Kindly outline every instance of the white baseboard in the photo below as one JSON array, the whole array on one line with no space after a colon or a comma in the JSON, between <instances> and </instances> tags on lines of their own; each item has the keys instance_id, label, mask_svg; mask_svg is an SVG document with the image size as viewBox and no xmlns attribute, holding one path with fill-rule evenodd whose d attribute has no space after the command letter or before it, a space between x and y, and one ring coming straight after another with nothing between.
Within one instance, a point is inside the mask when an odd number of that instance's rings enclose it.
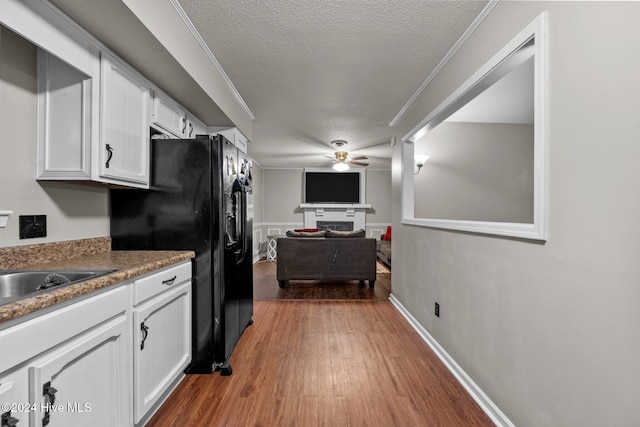
<instances>
[{"instance_id":1,"label":"white baseboard","mask_svg":"<svg viewBox=\"0 0 640 427\"><path fill-rule=\"evenodd\" d=\"M455 361L411 314L398 300L392 293L388 299L403 316L420 336L434 352L481 408L497 426L504 427L516 427L507 417L480 388L464 371Z\"/></svg>"}]
</instances>

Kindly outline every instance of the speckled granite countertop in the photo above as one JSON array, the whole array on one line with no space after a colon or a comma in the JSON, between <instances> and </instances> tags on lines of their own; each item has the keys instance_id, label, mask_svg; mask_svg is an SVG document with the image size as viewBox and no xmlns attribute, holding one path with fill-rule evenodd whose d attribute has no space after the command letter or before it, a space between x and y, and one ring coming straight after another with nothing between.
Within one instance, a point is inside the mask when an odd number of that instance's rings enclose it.
<instances>
[{"instance_id":1,"label":"speckled granite countertop","mask_svg":"<svg viewBox=\"0 0 640 427\"><path fill-rule=\"evenodd\" d=\"M192 258L196 255L191 251L110 251L110 238L91 239L9 248L0 248L0 269L5 270L117 270L116 272L34 296L0 306L0 324L71 299L154 271Z\"/></svg>"}]
</instances>

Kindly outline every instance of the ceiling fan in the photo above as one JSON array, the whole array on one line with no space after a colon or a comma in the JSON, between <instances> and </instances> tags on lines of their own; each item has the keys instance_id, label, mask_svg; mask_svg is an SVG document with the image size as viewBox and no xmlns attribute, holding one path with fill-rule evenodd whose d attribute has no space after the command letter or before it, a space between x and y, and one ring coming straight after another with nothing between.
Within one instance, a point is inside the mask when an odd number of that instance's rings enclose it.
<instances>
[{"instance_id":1,"label":"ceiling fan","mask_svg":"<svg viewBox=\"0 0 640 427\"><path fill-rule=\"evenodd\" d=\"M367 166L370 164L361 162L358 160L364 160L369 159L365 156L360 156L349 158L348 156L348 152L343 149L349 143L344 140L331 140L331 145L335 147L337 151L334 153L335 159L330 156L324 156L333 160L333 169L337 171L344 171L349 169L349 165L363 166Z\"/></svg>"}]
</instances>

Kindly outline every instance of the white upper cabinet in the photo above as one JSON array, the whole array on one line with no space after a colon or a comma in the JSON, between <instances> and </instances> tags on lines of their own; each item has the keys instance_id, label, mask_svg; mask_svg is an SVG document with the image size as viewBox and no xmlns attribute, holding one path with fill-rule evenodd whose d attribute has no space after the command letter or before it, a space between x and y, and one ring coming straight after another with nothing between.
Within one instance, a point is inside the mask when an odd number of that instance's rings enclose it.
<instances>
[{"instance_id":1,"label":"white upper cabinet","mask_svg":"<svg viewBox=\"0 0 640 427\"><path fill-rule=\"evenodd\" d=\"M153 97L152 124L178 138L184 138L187 132L187 120L185 111L168 97L160 92L154 90Z\"/></svg>"},{"instance_id":2,"label":"white upper cabinet","mask_svg":"<svg viewBox=\"0 0 640 427\"><path fill-rule=\"evenodd\" d=\"M39 49L38 56L38 123L37 178L41 180L84 180L135 187L149 188L149 105L150 85L134 71L107 52L101 52L95 47L94 52L93 72L88 75L48 52Z\"/></svg>"},{"instance_id":3,"label":"white upper cabinet","mask_svg":"<svg viewBox=\"0 0 640 427\"><path fill-rule=\"evenodd\" d=\"M152 122L153 126L162 130L162 131L178 138L192 139L199 134L206 134L207 130L205 125L172 100L166 95L159 91L153 91L153 99Z\"/></svg>"},{"instance_id":4,"label":"white upper cabinet","mask_svg":"<svg viewBox=\"0 0 640 427\"><path fill-rule=\"evenodd\" d=\"M210 126L208 129L209 133L222 135L231 142L238 148L246 154L249 140L240 131L237 127L230 127Z\"/></svg>"},{"instance_id":5,"label":"white upper cabinet","mask_svg":"<svg viewBox=\"0 0 640 427\"><path fill-rule=\"evenodd\" d=\"M209 133L205 125L127 64L122 61L100 42L47 1L35 1L1 0L0 5L0 23L38 46L38 88L36 178L40 180L91 181L110 185L149 188L150 127L176 138L193 138L197 135ZM239 138L232 138L239 145Z\"/></svg>"},{"instance_id":6,"label":"white upper cabinet","mask_svg":"<svg viewBox=\"0 0 640 427\"><path fill-rule=\"evenodd\" d=\"M147 82L125 64L106 52L102 52L101 65L100 142L99 146L98 165L100 178L106 181L117 183L123 181L133 186L148 188L149 180L149 110L150 88Z\"/></svg>"},{"instance_id":7,"label":"white upper cabinet","mask_svg":"<svg viewBox=\"0 0 640 427\"><path fill-rule=\"evenodd\" d=\"M38 179L91 179L91 142L97 138L92 133L97 132L98 122L97 102L92 101L99 95L99 52L95 53L95 71L93 77L84 73L43 50L38 49L38 128L37 173Z\"/></svg>"}]
</instances>

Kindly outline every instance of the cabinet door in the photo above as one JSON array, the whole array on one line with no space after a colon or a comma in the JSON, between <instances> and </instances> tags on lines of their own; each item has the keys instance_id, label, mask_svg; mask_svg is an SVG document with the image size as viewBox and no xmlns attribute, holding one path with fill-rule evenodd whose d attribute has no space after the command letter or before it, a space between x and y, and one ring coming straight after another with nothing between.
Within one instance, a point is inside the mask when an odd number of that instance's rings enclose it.
<instances>
[{"instance_id":1,"label":"cabinet door","mask_svg":"<svg viewBox=\"0 0 640 427\"><path fill-rule=\"evenodd\" d=\"M30 401L40 410L30 413L30 426L103 426L108 427L129 425L129 398L127 379L127 346L128 328L127 315L121 314L72 340L58 349L51 351L44 356L29 363L29 389Z\"/></svg>"},{"instance_id":2,"label":"cabinet door","mask_svg":"<svg viewBox=\"0 0 640 427\"><path fill-rule=\"evenodd\" d=\"M99 150L99 164L100 178L108 182L115 181L124 181L138 187L148 188L149 180L149 117L150 89L146 82L132 70L112 56L103 51L101 62L102 67L101 82L101 140Z\"/></svg>"},{"instance_id":3,"label":"cabinet door","mask_svg":"<svg viewBox=\"0 0 640 427\"><path fill-rule=\"evenodd\" d=\"M98 78L92 78L45 51L38 50L38 128L37 179L91 179L90 162L92 136L92 95L97 96ZM100 60L96 53L96 64Z\"/></svg>"},{"instance_id":4,"label":"cabinet door","mask_svg":"<svg viewBox=\"0 0 640 427\"><path fill-rule=\"evenodd\" d=\"M152 120L153 124L170 133L179 138L184 138L187 134L189 128L186 117L186 113L176 104L170 100L164 95L155 91L153 99L153 109Z\"/></svg>"},{"instance_id":5,"label":"cabinet door","mask_svg":"<svg viewBox=\"0 0 640 427\"><path fill-rule=\"evenodd\" d=\"M214 132L225 137L226 138L242 151L246 153L247 149L248 140L238 129L234 127L228 128L214 127L210 127L210 131Z\"/></svg>"},{"instance_id":6,"label":"cabinet door","mask_svg":"<svg viewBox=\"0 0 640 427\"><path fill-rule=\"evenodd\" d=\"M2 421L2 426L14 425L17 420L19 427L28 425L28 413L36 409L29 401L27 368L23 367L9 372L0 377L0 401L3 405L0 416Z\"/></svg>"},{"instance_id":7,"label":"cabinet door","mask_svg":"<svg viewBox=\"0 0 640 427\"><path fill-rule=\"evenodd\" d=\"M149 411L158 400L181 375L191 359L191 281L163 293L134 308L134 341L134 420L137 424Z\"/></svg>"}]
</instances>

